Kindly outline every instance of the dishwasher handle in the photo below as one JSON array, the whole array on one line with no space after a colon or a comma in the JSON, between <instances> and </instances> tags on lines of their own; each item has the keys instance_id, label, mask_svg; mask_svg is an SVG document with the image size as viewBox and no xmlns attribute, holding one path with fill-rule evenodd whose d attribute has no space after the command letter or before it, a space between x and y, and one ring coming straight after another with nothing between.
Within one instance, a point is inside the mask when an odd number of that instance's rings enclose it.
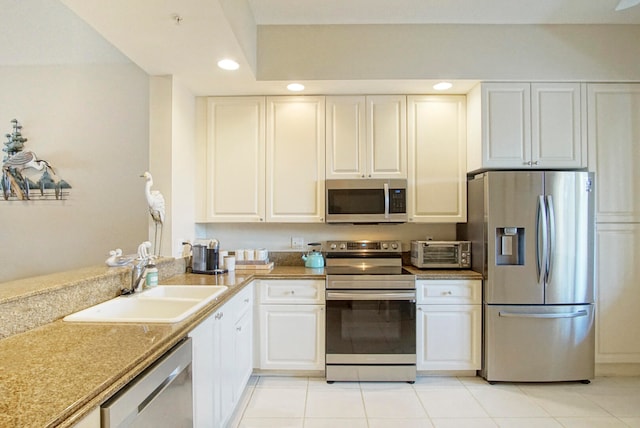
<instances>
[{"instance_id":1,"label":"dishwasher handle","mask_svg":"<svg viewBox=\"0 0 640 428\"><path fill-rule=\"evenodd\" d=\"M192 363L192 338L186 338L166 353L159 359L101 406L102 427L116 427L129 426L143 411L147 406L175 381L178 376L186 370L189 370L189 381L191 380L190 367Z\"/></svg>"}]
</instances>

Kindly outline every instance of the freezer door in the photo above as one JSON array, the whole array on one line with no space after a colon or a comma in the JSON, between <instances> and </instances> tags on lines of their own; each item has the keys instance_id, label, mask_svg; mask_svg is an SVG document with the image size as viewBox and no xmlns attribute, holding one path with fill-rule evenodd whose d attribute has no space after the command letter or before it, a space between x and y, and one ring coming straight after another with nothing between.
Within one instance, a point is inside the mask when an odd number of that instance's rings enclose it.
<instances>
[{"instance_id":1,"label":"freezer door","mask_svg":"<svg viewBox=\"0 0 640 428\"><path fill-rule=\"evenodd\" d=\"M594 209L593 174L585 172L545 172L545 195L549 226L549 256L547 264L548 273L546 275L545 304L565 304L592 303L594 299Z\"/></svg>"},{"instance_id":2,"label":"freezer door","mask_svg":"<svg viewBox=\"0 0 640 428\"><path fill-rule=\"evenodd\" d=\"M540 198L543 194L544 172L505 172L497 171L486 173L484 186L487 227L486 231L487 271L485 286L485 302L493 304L544 304L544 280L540 274L540 264L538 258L538 239Z\"/></svg>"},{"instance_id":3,"label":"freezer door","mask_svg":"<svg viewBox=\"0 0 640 428\"><path fill-rule=\"evenodd\" d=\"M536 382L585 380L594 378L594 314L593 305L531 306L485 305L485 329L483 349L483 363L482 376L489 381Z\"/></svg>"}]
</instances>

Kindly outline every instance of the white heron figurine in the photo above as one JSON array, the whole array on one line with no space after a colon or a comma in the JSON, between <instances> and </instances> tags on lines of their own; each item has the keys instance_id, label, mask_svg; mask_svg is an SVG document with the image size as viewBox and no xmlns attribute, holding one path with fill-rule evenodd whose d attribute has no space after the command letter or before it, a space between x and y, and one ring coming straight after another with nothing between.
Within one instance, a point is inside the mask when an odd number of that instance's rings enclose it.
<instances>
[{"instance_id":1,"label":"white heron figurine","mask_svg":"<svg viewBox=\"0 0 640 428\"><path fill-rule=\"evenodd\" d=\"M157 257L160 255L162 238L162 230L165 217L165 201L163 196L158 190L151 190L153 183L152 175L147 170L141 177L145 178L146 182L145 189L145 194L151 216L155 224L154 241L154 253ZM158 240L158 225L160 229Z\"/></svg>"}]
</instances>

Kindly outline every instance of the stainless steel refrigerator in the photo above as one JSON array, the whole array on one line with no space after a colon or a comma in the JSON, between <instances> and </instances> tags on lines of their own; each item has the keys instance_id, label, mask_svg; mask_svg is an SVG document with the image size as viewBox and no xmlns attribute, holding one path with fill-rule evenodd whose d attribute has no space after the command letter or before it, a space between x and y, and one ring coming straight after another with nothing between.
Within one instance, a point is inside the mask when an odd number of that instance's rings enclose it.
<instances>
[{"instance_id":1,"label":"stainless steel refrigerator","mask_svg":"<svg viewBox=\"0 0 640 428\"><path fill-rule=\"evenodd\" d=\"M484 274L483 305L483 358L481 375L488 381L518 381L535 382L558 381L587 381L594 377L594 198L592 173L560 171L491 171L479 175L468 182L468 222L466 226L466 239L472 241L473 269Z\"/></svg>"}]
</instances>

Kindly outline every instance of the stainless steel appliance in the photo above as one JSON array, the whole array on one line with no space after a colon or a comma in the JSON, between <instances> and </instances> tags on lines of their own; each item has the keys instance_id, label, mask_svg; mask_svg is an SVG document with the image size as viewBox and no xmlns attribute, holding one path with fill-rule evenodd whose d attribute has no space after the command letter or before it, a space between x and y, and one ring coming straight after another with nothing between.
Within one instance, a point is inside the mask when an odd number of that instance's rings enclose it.
<instances>
[{"instance_id":1,"label":"stainless steel appliance","mask_svg":"<svg viewBox=\"0 0 640 428\"><path fill-rule=\"evenodd\" d=\"M189 428L193 426L193 404L192 381L192 348L191 339L187 338L173 348L120 391L101 406L101 426L106 428L119 427L164 427Z\"/></svg>"},{"instance_id":2,"label":"stainless steel appliance","mask_svg":"<svg viewBox=\"0 0 640 428\"><path fill-rule=\"evenodd\" d=\"M411 264L419 268L464 269L469 269L471 266L471 243L468 241L436 241L429 240L425 241L411 241Z\"/></svg>"},{"instance_id":3,"label":"stainless steel appliance","mask_svg":"<svg viewBox=\"0 0 640 428\"><path fill-rule=\"evenodd\" d=\"M489 381L588 381L594 374L594 205L592 173L563 171L513 172L491 171L477 176L468 182L468 211L467 238L472 241L473 269L484 274L484 324L482 376Z\"/></svg>"},{"instance_id":4,"label":"stainless steel appliance","mask_svg":"<svg viewBox=\"0 0 640 428\"><path fill-rule=\"evenodd\" d=\"M402 268L401 242L397 241L331 241L326 243L326 378L328 382L339 381L401 381L414 382L416 377L416 301L415 276Z\"/></svg>"},{"instance_id":5,"label":"stainless steel appliance","mask_svg":"<svg viewBox=\"0 0 640 428\"><path fill-rule=\"evenodd\" d=\"M338 180L326 180L326 223L402 223L407 222L407 179L340 179Z\"/></svg>"},{"instance_id":6,"label":"stainless steel appliance","mask_svg":"<svg viewBox=\"0 0 640 428\"><path fill-rule=\"evenodd\" d=\"M215 239L211 239L206 243L197 243L192 245L192 264L191 269L193 273L208 274L214 274L214 275L226 273L228 271L220 268L219 251L219 241Z\"/></svg>"}]
</instances>

